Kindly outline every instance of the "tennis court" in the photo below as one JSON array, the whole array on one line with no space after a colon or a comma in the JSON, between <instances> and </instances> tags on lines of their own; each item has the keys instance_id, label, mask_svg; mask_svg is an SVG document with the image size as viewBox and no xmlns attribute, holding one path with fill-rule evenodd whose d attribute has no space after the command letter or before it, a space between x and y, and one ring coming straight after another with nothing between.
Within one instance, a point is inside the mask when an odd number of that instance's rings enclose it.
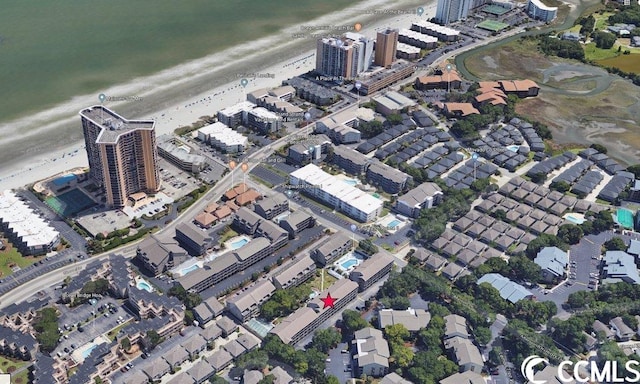
<instances>
[{"instance_id":1,"label":"tennis court","mask_svg":"<svg viewBox=\"0 0 640 384\"><path fill-rule=\"evenodd\" d=\"M626 209L618 209L616 213L617 218L617 222L623 227L626 229L633 229L634 227L633 217L633 213L630 211Z\"/></svg>"},{"instance_id":2,"label":"tennis court","mask_svg":"<svg viewBox=\"0 0 640 384\"><path fill-rule=\"evenodd\" d=\"M507 8L493 4L489 5L488 5L483 8L482 9L483 12L491 14L498 16L502 15L508 12L509 10Z\"/></svg>"},{"instance_id":3,"label":"tennis court","mask_svg":"<svg viewBox=\"0 0 640 384\"><path fill-rule=\"evenodd\" d=\"M94 201L79 189L74 189L54 197L50 197L45 200L46 202L55 212L64 217L70 217L84 210L92 207L96 205Z\"/></svg>"},{"instance_id":4,"label":"tennis court","mask_svg":"<svg viewBox=\"0 0 640 384\"><path fill-rule=\"evenodd\" d=\"M497 32L501 30L505 29L509 27L509 25L507 24L492 20L485 20L477 25L477 27L483 29L488 30L493 32Z\"/></svg>"}]
</instances>

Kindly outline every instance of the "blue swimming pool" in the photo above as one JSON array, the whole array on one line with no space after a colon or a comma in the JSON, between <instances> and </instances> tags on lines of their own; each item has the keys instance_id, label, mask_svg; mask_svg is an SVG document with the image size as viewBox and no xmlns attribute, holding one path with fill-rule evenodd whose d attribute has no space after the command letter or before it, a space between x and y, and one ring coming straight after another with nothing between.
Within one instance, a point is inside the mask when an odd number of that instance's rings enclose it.
<instances>
[{"instance_id":1,"label":"blue swimming pool","mask_svg":"<svg viewBox=\"0 0 640 384\"><path fill-rule=\"evenodd\" d=\"M140 290L145 290L149 292L153 292L153 288L150 284L143 280L139 280L136 285L136 287Z\"/></svg>"},{"instance_id":2,"label":"blue swimming pool","mask_svg":"<svg viewBox=\"0 0 640 384\"><path fill-rule=\"evenodd\" d=\"M343 269L347 270L352 267L356 265L357 265L358 262L357 259L353 258L354 259L350 259L346 260L339 265L341 265Z\"/></svg>"},{"instance_id":3,"label":"blue swimming pool","mask_svg":"<svg viewBox=\"0 0 640 384\"><path fill-rule=\"evenodd\" d=\"M232 250L236 250L247 244L249 241L249 240L244 238L242 239L241 239L231 243L231 248Z\"/></svg>"},{"instance_id":4,"label":"blue swimming pool","mask_svg":"<svg viewBox=\"0 0 640 384\"><path fill-rule=\"evenodd\" d=\"M182 275L185 275L198 269L200 267L196 264L195 264L191 266L186 268L181 269L181 271L180 271Z\"/></svg>"},{"instance_id":5,"label":"blue swimming pool","mask_svg":"<svg viewBox=\"0 0 640 384\"><path fill-rule=\"evenodd\" d=\"M576 217L569 215L567 217L566 215L566 220L571 222L572 223L579 225L579 224L583 224L585 220L581 218Z\"/></svg>"},{"instance_id":6,"label":"blue swimming pool","mask_svg":"<svg viewBox=\"0 0 640 384\"><path fill-rule=\"evenodd\" d=\"M87 359L93 351L94 349L98 347L98 345L96 344L94 344L88 348L84 351L83 350L82 357L85 359Z\"/></svg>"},{"instance_id":7,"label":"blue swimming pool","mask_svg":"<svg viewBox=\"0 0 640 384\"><path fill-rule=\"evenodd\" d=\"M518 152L520 146L518 145L510 145L506 147L509 151L516 152Z\"/></svg>"},{"instance_id":8,"label":"blue swimming pool","mask_svg":"<svg viewBox=\"0 0 640 384\"><path fill-rule=\"evenodd\" d=\"M342 180L347 184L353 186L357 185L359 181L351 179L346 179L348 180Z\"/></svg>"},{"instance_id":9,"label":"blue swimming pool","mask_svg":"<svg viewBox=\"0 0 640 384\"><path fill-rule=\"evenodd\" d=\"M401 221L397 219L395 219L388 224L388 228L392 229L396 228L400 223L401 225Z\"/></svg>"},{"instance_id":10,"label":"blue swimming pool","mask_svg":"<svg viewBox=\"0 0 640 384\"><path fill-rule=\"evenodd\" d=\"M68 174L70 175L65 175L55 179L52 181L55 186L63 186L67 184L68 182L75 181L78 177L74 174Z\"/></svg>"}]
</instances>

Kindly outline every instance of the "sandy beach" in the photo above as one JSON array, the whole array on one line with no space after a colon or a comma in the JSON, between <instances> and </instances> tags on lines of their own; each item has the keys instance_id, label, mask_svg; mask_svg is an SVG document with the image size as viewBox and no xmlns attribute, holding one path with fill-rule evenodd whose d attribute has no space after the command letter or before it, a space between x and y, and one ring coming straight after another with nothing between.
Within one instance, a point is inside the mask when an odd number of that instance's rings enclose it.
<instances>
[{"instance_id":1,"label":"sandy beach","mask_svg":"<svg viewBox=\"0 0 640 384\"><path fill-rule=\"evenodd\" d=\"M219 110L246 99L246 94L256 89L280 86L283 80L312 70L315 66L315 39L311 36L303 38L292 38L293 34L310 33L302 24L285 29L275 35L191 62L127 84L117 86L103 92L108 96L136 95L128 101L119 102L107 101L103 104L128 118L152 118L156 120L157 135L171 133L178 127L196 122L200 116L213 115ZM72 100L60 106L0 127L0 160L3 165L0 169L0 191L20 187L77 167L87 167L87 162L78 110L99 103L97 95L86 95ZM376 30L390 26L396 28L408 28L412 20L429 19L435 15L435 3L428 4L418 1L401 0L389 3L382 0L374 0L356 4L349 9L323 16L306 25L316 26L320 25L339 26L352 25L358 22L363 24L362 34L375 39ZM42 145L31 146L28 150L18 150L20 143L35 139L44 140ZM241 87L240 82L243 73L257 73L259 77L247 77L248 83L246 87ZM422 16L418 16L414 11L420 5L426 10ZM345 31L326 30L320 33L339 34ZM387 10L402 10L398 13L387 13ZM257 49L261 57L256 57Z\"/></svg>"}]
</instances>

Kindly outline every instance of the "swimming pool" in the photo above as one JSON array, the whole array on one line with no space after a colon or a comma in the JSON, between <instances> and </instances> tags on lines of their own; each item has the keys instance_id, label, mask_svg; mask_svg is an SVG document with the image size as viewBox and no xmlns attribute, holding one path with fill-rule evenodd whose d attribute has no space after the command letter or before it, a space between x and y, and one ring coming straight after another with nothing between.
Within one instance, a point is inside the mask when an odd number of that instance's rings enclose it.
<instances>
[{"instance_id":1,"label":"swimming pool","mask_svg":"<svg viewBox=\"0 0 640 384\"><path fill-rule=\"evenodd\" d=\"M52 181L54 185L58 187L67 184L68 182L75 181L78 177L74 174L68 174L70 175L65 175L57 178Z\"/></svg>"},{"instance_id":2,"label":"swimming pool","mask_svg":"<svg viewBox=\"0 0 640 384\"><path fill-rule=\"evenodd\" d=\"M506 147L509 151L516 152L518 152L520 146L518 145L510 145Z\"/></svg>"},{"instance_id":3,"label":"swimming pool","mask_svg":"<svg viewBox=\"0 0 640 384\"><path fill-rule=\"evenodd\" d=\"M145 290L148 292L153 292L153 287L147 282L143 280L139 280L136 284L136 287L140 290Z\"/></svg>"},{"instance_id":4,"label":"swimming pool","mask_svg":"<svg viewBox=\"0 0 640 384\"><path fill-rule=\"evenodd\" d=\"M343 182L349 185L354 186L358 184L358 181L353 179L345 179L347 180L343 180Z\"/></svg>"},{"instance_id":5,"label":"swimming pool","mask_svg":"<svg viewBox=\"0 0 640 384\"><path fill-rule=\"evenodd\" d=\"M396 228L400 223L401 225L401 221L397 219L392 220L387 226L388 228L392 229Z\"/></svg>"},{"instance_id":6,"label":"swimming pool","mask_svg":"<svg viewBox=\"0 0 640 384\"><path fill-rule=\"evenodd\" d=\"M200 267L196 264L193 265L186 268L181 269L180 273L184 276L185 275L189 273L194 271Z\"/></svg>"},{"instance_id":7,"label":"swimming pool","mask_svg":"<svg viewBox=\"0 0 640 384\"><path fill-rule=\"evenodd\" d=\"M564 218L568 221L575 224L583 224L585 220L581 218L576 217L569 215L568 215Z\"/></svg>"},{"instance_id":8,"label":"swimming pool","mask_svg":"<svg viewBox=\"0 0 640 384\"><path fill-rule=\"evenodd\" d=\"M231 248L232 250L236 250L247 244L249 241L248 239L244 238L241 239L231 243Z\"/></svg>"},{"instance_id":9,"label":"swimming pool","mask_svg":"<svg viewBox=\"0 0 640 384\"><path fill-rule=\"evenodd\" d=\"M341 265L343 269L347 270L358 264L358 263L357 259L354 258L343 261L340 265Z\"/></svg>"},{"instance_id":10,"label":"swimming pool","mask_svg":"<svg viewBox=\"0 0 640 384\"><path fill-rule=\"evenodd\" d=\"M97 344L93 344L82 352L82 357L85 359L87 359L93 351L94 349L98 347L98 345Z\"/></svg>"}]
</instances>

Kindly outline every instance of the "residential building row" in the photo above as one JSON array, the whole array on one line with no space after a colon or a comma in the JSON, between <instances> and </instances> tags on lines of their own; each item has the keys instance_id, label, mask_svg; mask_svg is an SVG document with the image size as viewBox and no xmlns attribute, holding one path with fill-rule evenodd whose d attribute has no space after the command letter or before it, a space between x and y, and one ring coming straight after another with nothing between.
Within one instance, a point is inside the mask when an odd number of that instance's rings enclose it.
<instances>
[{"instance_id":1,"label":"residential building row","mask_svg":"<svg viewBox=\"0 0 640 384\"><path fill-rule=\"evenodd\" d=\"M23 256L38 255L45 254L55 249L61 243L61 238L60 233L51 226L13 192L8 190L0 194L0 231L5 234L11 243Z\"/></svg>"},{"instance_id":2,"label":"residential building row","mask_svg":"<svg viewBox=\"0 0 640 384\"><path fill-rule=\"evenodd\" d=\"M300 308L276 325L270 332L279 337L285 344L296 344L314 332L322 323L335 314L340 312L343 308L356 298L357 293L363 291L388 274L393 265L393 258L385 254L379 253L372 256L352 271L349 279L340 279L330 287L310 301L305 307ZM336 299L334 307L325 307L321 299L328 295Z\"/></svg>"},{"instance_id":3,"label":"residential building row","mask_svg":"<svg viewBox=\"0 0 640 384\"><path fill-rule=\"evenodd\" d=\"M289 174L291 187L299 189L301 193L306 194L332 206L336 209L361 222L368 222L376 219L382 211L382 201L364 192L325 172L317 166L313 164L309 164Z\"/></svg>"},{"instance_id":4,"label":"residential building row","mask_svg":"<svg viewBox=\"0 0 640 384\"><path fill-rule=\"evenodd\" d=\"M233 128L240 126L244 126L262 134L266 134L278 131L282 126L282 118L275 113L270 111L263 107L259 107L249 101L244 101L217 112L218 122L223 123L226 127Z\"/></svg>"},{"instance_id":5,"label":"residential building row","mask_svg":"<svg viewBox=\"0 0 640 384\"><path fill-rule=\"evenodd\" d=\"M344 146L334 146L333 156L331 162L342 169L349 174L357 176L365 176L365 180L372 185L376 186L388 193L393 194L397 194L407 189L413 180L412 177L397 169L383 163L375 159L370 159L361 153Z\"/></svg>"}]
</instances>

